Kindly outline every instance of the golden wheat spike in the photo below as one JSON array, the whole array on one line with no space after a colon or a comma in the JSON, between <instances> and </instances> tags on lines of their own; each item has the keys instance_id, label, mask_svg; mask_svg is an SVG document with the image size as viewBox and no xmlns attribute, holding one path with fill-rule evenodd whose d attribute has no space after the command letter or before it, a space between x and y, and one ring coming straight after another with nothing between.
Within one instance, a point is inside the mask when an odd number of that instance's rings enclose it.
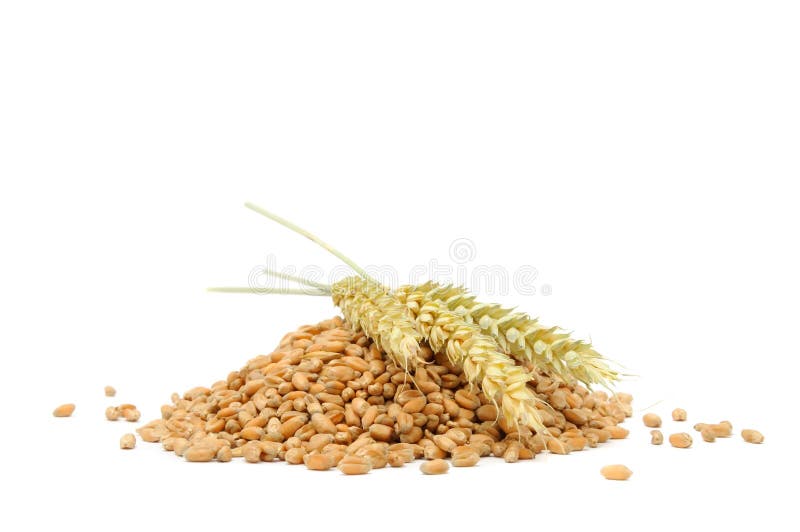
<instances>
[{"instance_id":1,"label":"golden wheat spike","mask_svg":"<svg viewBox=\"0 0 800 532\"><path fill-rule=\"evenodd\" d=\"M462 368L469 381L480 388L489 399L499 405L504 417L512 426L520 424L531 428L541 434L547 434L536 406L539 400L527 383L532 377L523 367L516 365L513 359L501 351L494 339L482 333L478 326L470 323L452 311L440 300L428 298L423 290L410 291L398 290L393 293L401 303L405 304L414 318L419 330L435 352L445 353L453 364Z\"/></svg>"},{"instance_id":2,"label":"golden wheat spike","mask_svg":"<svg viewBox=\"0 0 800 532\"><path fill-rule=\"evenodd\" d=\"M468 322L476 324L484 333L492 336L504 351L508 352L521 361L527 361L547 372L569 382L577 379L588 386L599 385L608 388L619 379L619 373L609 367L606 360L587 342L573 339L557 327L545 327L529 315L509 309L497 304L489 304L480 302L463 288L433 283L427 283L418 287L408 286L400 287L397 292L423 292L425 298L441 301L452 311L461 316Z\"/></svg>"},{"instance_id":3,"label":"golden wheat spike","mask_svg":"<svg viewBox=\"0 0 800 532\"><path fill-rule=\"evenodd\" d=\"M420 353L420 343L423 337L417 330L407 310L397 298L390 294L388 287L354 276L343 279L332 285L333 302L341 309L345 317L354 327L359 328L383 350L396 364L407 372L423 363Z\"/></svg>"}]
</instances>

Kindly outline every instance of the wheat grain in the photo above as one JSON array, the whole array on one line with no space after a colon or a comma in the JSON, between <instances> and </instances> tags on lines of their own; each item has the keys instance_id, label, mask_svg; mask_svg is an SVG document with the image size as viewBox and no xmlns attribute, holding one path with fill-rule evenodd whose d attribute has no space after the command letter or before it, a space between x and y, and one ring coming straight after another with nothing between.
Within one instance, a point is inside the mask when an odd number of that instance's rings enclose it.
<instances>
[{"instance_id":1,"label":"wheat grain","mask_svg":"<svg viewBox=\"0 0 800 532\"><path fill-rule=\"evenodd\" d=\"M429 282L419 286L404 286L397 289L395 294L409 294L413 292L424 292L424 297L441 301L451 310L469 322L478 325L485 334L491 335L502 349L521 361L528 362L550 374L558 376L569 383L576 379L590 387L596 384L608 387L619 378L619 374L608 366L607 362L589 343L571 338L569 334L556 327L545 327L525 313L517 312L497 304L481 303L463 288Z\"/></svg>"},{"instance_id":2,"label":"wheat grain","mask_svg":"<svg viewBox=\"0 0 800 532\"><path fill-rule=\"evenodd\" d=\"M452 363L462 368L470 383L480 387L486 396L496 405L499 396L503 417L513 426L520 424L529 426L539 433L544 433L545 429L535 405L540 401L527 385L532 377L524 368L515 364L513 359L501 351L494 339L482 333L479 327L453 312L440 300L427 298L424 291L396 291L395 296L408 308L415 320L418 329L434 351L446 354Z\"/></svg>"},{"instance_id":3,"label":"wheat grain","mask_svg":"<svg viewBox=\"0 0 800 532\"><path fill-rule=\"evenodd\" d=\"M377 283L354 276L343 279L332 286L333 303L341 309L345 317L355 328L360 329L394 360L397 365L408 371L422 363L419 344L422 338L407 310L399 300L389 293L389 289Z\"/></svg>"}]
</instances>

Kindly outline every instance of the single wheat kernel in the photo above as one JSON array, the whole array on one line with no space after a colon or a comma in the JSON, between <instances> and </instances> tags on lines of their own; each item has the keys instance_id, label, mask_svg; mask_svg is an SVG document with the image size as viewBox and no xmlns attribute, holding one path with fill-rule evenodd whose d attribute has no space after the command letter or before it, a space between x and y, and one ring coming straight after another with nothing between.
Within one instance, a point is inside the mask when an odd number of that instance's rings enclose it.
<instances>
[{"instance_id":1,"label":"single wheat kernel","mask_svg":"<svg viewBox=\"0 0 800 532\"><path fill-rule=\"evenodd\" d=\"M245 428L241 430L240 434L240 438L248 440L260 440L263 435L264 437L264 432L263 428L255 426L251 426Z\"/></svg>"},{"instance_id":2,"label":"single wheat kernel","mask_svg":"<svg viewBox=\"0 0 800 532\"><path fill-rule=\"evenodd\" d=\"M70 417L75 409L75 405L70 403L71 404L65 404L61 405L54 409L53 416L58 417Z\"/></svg>"},{"instance_id":3,"label":"single wheat kernel","mask_svg":"<svg viewBox=\"0 0 800 532\"><path fill-rule=\"evenodd\" d=\"M316 434L310 438L309 438L305 449L309 452L317 451L320 452L328 445L333 443L335 437L330 434Z\"/></svg>"},{"instance_id":4,"label":"single wheat kernel","mask_svg":"<svg viewBox=\"0 0 800 532\"><path fill-rule=\"evenodd\" d=\"M116 395L116 391L114 387L110 386L105 386L104 388L104 392L106 397L113 397Z\"/></svg>"},{"instance_id":5,"label":"single wheat kernel","mask_svg":"<svg viewBox=\"0 0 800 532\"><path fill-rule=\"evenodd\" d=\"M131 422L135 422L139 420L141 416L141 414L138 409L132 408L134 409L123 409L122 414L126 421Z\"/></svg>"},{"instance_id":6,"label":"single wheat kernel","mask_svg":"<svg viewBox=\"0 0 800 532\"><path fill-rule=\"evenodd\" d=\"M412 462L415 458L415 446L410 444L402 443L392 444L388 449L389 453L393 453L399 456L406 463Z\"/></svg>"},{"instance_id":7,"label":"single wheat kernel","mask_svg":"<svg viewBox=\"0 0 800 532\"><path fill-rule=\"evenodd\" d=\"M134 435L135 434L127 433L120 438L120 449L133 449L136 444L136 439Z\"/></svg>"},{"instance_id":8,"label":"single wheat kernel","mask_svg":"<svg viewBox=\"0 0 800 532\"><path fill-rule=\"evenodd\" d=\"M441 449L446 452L450 452L457 447L456 443L448 437L444 435L435 435L433 439L434 444Z\"/></svg>"},{"instance_id":9,"label":"single wheat kernel","mask_svg":"<svg viewBox=\"0 0 800 532\"><path fill-rule=\"evenodd\" d=\"M388 464L392 467L401 467L405 464L406 460L404 459L402 455L396 452L389 452L387 459Z\"/></svg>"},{"instance_id":10,"label":"single wheat kernel","mask_svg":"<svg viewBox=\"0 0 800 532\"><path fill-rule=\"evenodd\" d=\"M121 413L118 408L113 406L108 406L105 411L105 417L110 421L114 421L118 420L121 415Z\"/></svg>"},{"instance_id":11,"label":"single wheat kernel","mask_svg":"<svg viewBox=\"0 0 800 532\"><path fill-rule=\"evenodd\" d=\"M759 431L752 429L744 429L741 431L741 435L745 442L757 444L763 443L764 437Z\"/></svg>"},{"instance_id":12,"label":"single wheat kernel","mask_svg":"<svg viewBox=\"0 0 800 532\"><path fill-rule=\"evenodd\" d=\"M563 411L566 420L578 426L584 426L588 421L588 416L585 411L575 408L570 408Z\"/></svg>"},{"instance_id":13,"label":"single wheat kernel","mask_svg":"<svg viewBox=\"0 0 800 532\"><path fill-rule=\"evenodd\" d=\"M479 407L476 411L476 415L480 421L489 421L493 422L497 420L498 416L498 409L493 405L490 404Z\"/></svg>"},{"instance_id":14,"label":"single wheat kernel","mask_svg":"<svg viewBox=\"0 0 800 532\"><path fill-rule=\"evenodd\" d=\"M183 456L190 447L191 443L185 438L180 437L173 440L173 452L178 456Z\"/></svg>"},{"instance_id":15,"label":"single wheat kernel","mask_svg":"<svg viewBox=\"0 0 800 532\"><path fill-rule=\"evenodd\" d=\"M581 436L574 437L568 437L563 440L566 444L568 449L571 451L580 451L584 449L588 443L588 441L585 437Z\"/></svg>"},{"instance_id":16,"label":"single wheat kernel","mask_svg":"<svg viewBox=\"0 0 800 532\"><path fill-rule=\"evenodd\" d=\"M388 442L391 440L394 434L392 427L376 423L370 426L369 431L370 436L377 441Z\"/></svg>"},{"instance_id":17,"label":"single wheat kernel","mask_svg":"<svg viewBox=\"0 0 800 532\"><path fill-rule=\"evenodd\" d=\"M337 431L335 425L328 416L322 413L314 413L311 418L311 423L313 427L317 433L331 434L335 434Z\"/></svg>"},{"instance_id":18,"label":"single wheat kernel","mask_svg":"<svg viewBox=\"0 0 800 532\"><path fill-rule=\"evenodd\" d=\"M329 457L332 467L338 466L337 465L345 455L345 451L337 448L338 449L329 449L322 453Z\"/></svg>"},{"instance_id":19,"label":"single wheat kernel","mask_svg":"<svg viewBox=\"0 0 800 532\"><path fill-rule=\"evenodd\" d=\"M556 438L549 438L546 443L546 447L551 453L556 454L564 455L569 454L570 450L566 444L560 440Z\"/></svg>"},{"instance_id":20,"label":"single wheat kernel","mask_svg":"<svg viewBox=\"0 0 800 532\"><path fill-rule=\"evenodd\" d=\"M588 434L592 434L596 436L599 443L604 443L611 439L611 432L607 430L603 429L595 428L590 427L590 428L584 430L584 432Z\"/></svg>"},{"instance_id":21,"label":"single wheat kernel","mask_svg":"<svg viewBox=\"0 0 800 532\"><path fill-rule=\"evenodd\" d=\"M703 427L700 432L702 439L706 442L714 442L716 438L715 433L713 429L709 427Z\"/></svg>"},{"instance_id":22,"label":"single wheat kernel","mask_svg":"<svg viewBox=\"0 0 800 532\"><path fill-rule=\"evenodd\" d=\"M661 445L663 442L663 435L661 431L659 430L653 430L650 432L651 436L651 444L656 445Z\"/></svg>"},{"instance_id":23,"label":"single wheat kernel","mask_svg":"<svg viewBox=\"0 0 800 532\"><path fill-rule=\"evenodd\" d=\"M674 433L669 436L670 443L673 447L680 448L689 448L692 444L692 440L691 436L687 433Z\"/></svg>"},{"instance_id":24,"label":"single wheat kernel","mask_svg":"<svg viewBox=\"0 0 800 532\"><path fill-rule=\"evenodd\" d=\"M624 439L629 435L629 430L623 427L618 426L614 425L615 426L608 426L603 429L610 433L611 439Z\"/></svg>"},{"instance_id":25,"label":"single wheat kernel","mask_svg":"<svg viewBox=\"0 0 800 532\"><path fill-rule=\"evenodd\" d=\"M329 470L333 465L332 461L330 457L324 454L308 454L303 457L305 465L308 469L318 471L322 471Z\"/></svg>"},{"instance_id":26,"label":"single wheat kernel","mask_svg":"<svg viewBox=\"0 0 800 532\"><path fill-rule=\"evenodd\" d=\"M364 464L346 463L344 464L340 463L337 468L345 475L360 475L367 474L371 470L371 466L369 462Z\"/></svg>"},{"instance_id":27,"label":"single wheat kernel","mask_svg":"<svg viewBox=\"0 0 800 532\"><path fill-rule=\"evenodd\" d=\"M194 445L185 451L184 456L185 459L190 462L208 462L212 460L216 453L216 448L206 445L201 444L199 445Z\"/></svg>"},{"instance_id":28,"label":"single wheat kernel","mask_svg":"<svg viewBox=\"0 0 800 532\"><path fill-rule=\"evenodd\" d=\"M425 462L419 467L423 474L430 475L434 475L445 474L449 469L449 463L442 459L434 459L429 461Z\"/></svg>"},{"instance_id":29,"label":"single wheat kernel","mask_svg":"<svg viewBox=\"0 0 800 532\"><path fill-rule=\"evenodd\" d=\"M224 446L220 447L216 454L216 459L220 462L230 462L232 459L232 452L230 447L226 445L222 445Z\"/></svg>"},{"instance_id":30,"label":"single wheat kernel","mask_svg":"<svg viewBox=\"0 0 800 532\"><path fill-rule=\"evenodd\" d=\"M531 450L525 447L519 447L518 454L518 458L521 460L530 460L534 458L534 452Z\"/></svg>"},{"instance_id":31,"label":"single wheat kernel","mask_svg":"<svg viewBox=\"0 0 800 532\"><path fill-rule=\"evenodd\" d=\"M402 411L396 414L397 430L398 434L406 434L410 432L414 426L414 420L413 415Z\"/></svg>"},{"instance_id":32,"label":"single wheat kernel","mask_svg":"<svg viewBox=\"0 0 800 532\"><path fill-rule=\"evenodd\" d=\"M294 465L298 465L303 463L303 458L306 453L305 449L301 447L293 448L287 450L284 456L284 460L288 463Z\"/></svg>"},{"instance_id":33,"label":"single wheat kernel","mask_svg":"<svg viewBox=\"0 0 800 532\"><path fill-rule=\"evenodd\" d=\"M702 428L712 431L715 437L721 438L730 437L732 434L732 425L728 422L723 422L716 424L706 425Z\"/></svg>"},{"instance_id":34,"label":"single wheat kernel","mask_svg":"<svg viewBox=\"0 0 800 532\"><path fill-rule=\"evenodd\" d=\"M340 461L337 467L344 475L360 475L368 473L372 469L371 462L363 457L351 455L347 455Z\"/></svg>"},{"instance_id":35,"label":"single wheat kernel","mask_svg":"<svg viewBox=\"0 0 800 532\"><path fill-rule=\"evenodd\" d=\"M603 467L600 472L606 479L611 480L619 480L623 481L628 479L632 475L632 471L624 465L620 464L615 464L613 465L608 465Z\"/></svg>"},{"instance_id":36,"label":"single wheat kernel","mask_svg":"<svg viewBox=\"0 0 800 532\"><path fill-rule=\"evenodd\" d=\"M373 469L380 469L386 467L388 460L388 454L385 448L375 448L371 446L363 450L363 457L369 461Z\"/></svg>"},{"instance_id":37,"label":"single wheat kernel","mask_svg":"<svg viewBox=\"0 0 800 532\"><path fill-rule=\"evenodd\" d=\"M648 413L643 416L643 421L646 427L655 428L660 427L662 422L660 417L656 414L652 413Z\"/></svg>"},{"instance_id":38,"label":"single wheat kernel","mask_svg":"<svg viewBox=\"0 0 800 532\"><path fill-rule=\"evenodd\" d=\"M459 446L464 446L467 442L469 438L468 433L462 429L455 428L448 430L444 435L449 438L453 441Z\"/></svg>"},{"instance_id":39,"label":"single wheat kernel","mask_svg":"<svg viewBox=\"0 0 800 532\"><path fill-rule=\"evenodd\" d=\"M258 441L251 441L242 446L242 455L248 463L257 463L261 461L261 457L262 449Z\"/></svg>"},{"instance_id":40,"label":"single wheat kernel","mask_svg":"<svg viewBox=\"0 0 800 532\"><path fill-rule=\"evenodd\" d=\"M474 450L468 448L465 450L459 450L453 453L452 462L454 467L471 467L477 464L480 459L480 455Z\"/></svg>"},{"instance_id":41,"label":"single wheat kernel","mask_svg":"<svg viewBox=\"0 0 800 532\"><path fill-rule=\"evenodd\" d=\"M501 447L502 453L501 455L506 463L516 463L519 459L519 452L520 446L514 442L515 443L509 444L508 443L505 447Z\"/></svg>"},{"instance_id":42,"label":"single wheat kernel","mask_svg":"<svg viewBox=\"0 0 800 532\"><path fill-rule=\"evenodd\" d=\"M618 392L615 394L617 399L624 403L629 404L632 402L633 398L632 394L622 392Z\"/></svg>"},{"instance_id":43,"label":"single wheat kernel","mask_svg":"<svg viewBox=\"0 0 800 532\"><path fill-rule=\"evenodd\" d=\"M672 411L672 419L675 421L686 421L687 417L687 411L681 408L677 408Z\"/></svg>"}]
</instances>

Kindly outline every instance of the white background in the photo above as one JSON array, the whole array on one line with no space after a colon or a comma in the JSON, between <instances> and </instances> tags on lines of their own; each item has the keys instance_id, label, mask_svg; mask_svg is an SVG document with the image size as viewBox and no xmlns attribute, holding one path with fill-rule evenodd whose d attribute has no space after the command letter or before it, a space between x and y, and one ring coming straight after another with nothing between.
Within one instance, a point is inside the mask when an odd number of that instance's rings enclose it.
<instances>
[{"instance_id":1,"label":"white background","mask_svg":"<svg viewBox=\"0 0 800 532\"><path fill-rule=\"evenodd\" d=\"M796 463L795 385L798 323L797 191L800 137L800 19L796 2L691 2L282 2L3 2L0 6L0 176L2 428L3 529L78 528L94 530L261 528L413 528L653 530L731 525L774 528L785 516ZM466 266L501 265L511 271L528 264L538 270L537 295L480 293L571 329L637 375L618 387L636 394L630 438L569 456L542 456L513 466L488 460L442 477L422 477L416 464L355 479L278 464L188 464L148 443L128 453L117 449L119 435L135 426L105 422L102 411L113 402L134 401L150 420L172 392L209 384L274 346L286 331L336 314L324 298L208 294L205 286L246 283L249 271L272 254L279 267L316 265L328 271L338 263L323 250L240 206L248 200L262 204L329 240L362 264L391 264L402 277L415 265L450 264L450 242L469 237L477 254ZM650 446L641 411L652 404L666 420L673 406L685 407L693 422L730 419L735 437L685 450ZM627 483L606 482L597 471L607 463L626 463L635 473ZM747 446L737 435L745 425L762 430L767 443ZM71 419L52 419L52 408L66 401L79 405ZM106 383L120 390L115 401L102 397Z\"/></svg>"}]
</instances>

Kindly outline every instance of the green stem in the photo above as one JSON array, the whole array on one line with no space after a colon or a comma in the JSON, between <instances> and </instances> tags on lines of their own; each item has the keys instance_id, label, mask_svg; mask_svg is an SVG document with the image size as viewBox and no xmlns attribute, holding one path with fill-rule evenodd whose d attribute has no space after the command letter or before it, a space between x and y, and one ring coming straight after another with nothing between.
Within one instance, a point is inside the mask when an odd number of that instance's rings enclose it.
<instances>
[{"instance_id":1,"label":"green stem","mask_svg":"<svg viewBox=\"0 0 800 532\"><path fill-rule=\"evenodd\" d=\"M211 287L206 289L209 292L224 293L243 293L266 294L295 295L328 296L328 293L315 289L313 290L304 288L298 289L272 288L244 287Z\"/></svg>"},{"instance_id":2,"label":"green stem","mask_svg":"<svg viewBox=\"0 0 800 532\"><path fill-rule=\"evenodd\" d=\"M330 286L304 278L272 270L266 268L262 270L264 274L274 277L298 283L307 286L312 287L330 294L331 290Z\"/></svg>"},{"instance_id":3,"label":"green stem","mask_svg":"<svg viewBox=\"0 0 800 532\"><path fill-rule=\"evenodd\" d=\"M341 260L364 278L372 282L378 283L353 261L340 252L311 233L303 229L289 221L254 204L247 202L245 207L266 217L307 238L325 249Z\"/></svg>"}]
</instances>

